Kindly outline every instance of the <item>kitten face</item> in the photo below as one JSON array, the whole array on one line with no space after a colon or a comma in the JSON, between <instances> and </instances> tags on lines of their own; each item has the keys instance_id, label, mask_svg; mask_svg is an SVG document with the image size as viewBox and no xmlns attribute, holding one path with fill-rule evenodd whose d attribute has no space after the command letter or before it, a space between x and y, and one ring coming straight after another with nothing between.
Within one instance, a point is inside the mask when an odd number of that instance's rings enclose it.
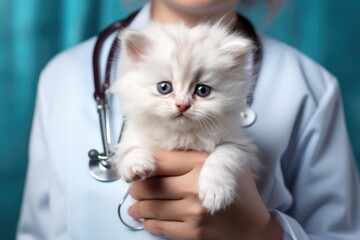
<instances>
[{"instance_id":1,"label":"kitten face","mask_svg":"<svg viewBox=\"0 0 360 240\"><path fill-rule=\"evenodd\" d=\"M201 25L190 29L184 25L162 25L153 23L141 31L126 30L121 36L124 55L123 66L123 77L112 86L112 91L119 94L121 99L122 111L127 118L135 120L146 119L176 129L212 128L218 125L224 115L230 112L240 112L245 105L245 100L249 89L250 75L246 69L246 61L252 46L250 41L242 37L229 34L225 27L219 24L209 25Z\"/></svg>"}]
</instances>

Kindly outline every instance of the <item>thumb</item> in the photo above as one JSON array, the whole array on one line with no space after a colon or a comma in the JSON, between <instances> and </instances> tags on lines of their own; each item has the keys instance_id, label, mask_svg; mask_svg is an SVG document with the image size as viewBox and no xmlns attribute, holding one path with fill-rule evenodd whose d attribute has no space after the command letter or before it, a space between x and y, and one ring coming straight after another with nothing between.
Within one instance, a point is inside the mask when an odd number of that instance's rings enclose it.
<instances>
[{"instance_id":1,"label":"thumb","mask_svg":"<svg viewBox=\"0 0 360 240\"><path fill-rule=\"evenodd\" d=\"M155 152L155 157L156 171L150 176L176 176L183 175L191 171L193 168L203 164L208 155L208 154L204 152L186 151L164 151L163 150Z\"/></svg>"}]
</instances>

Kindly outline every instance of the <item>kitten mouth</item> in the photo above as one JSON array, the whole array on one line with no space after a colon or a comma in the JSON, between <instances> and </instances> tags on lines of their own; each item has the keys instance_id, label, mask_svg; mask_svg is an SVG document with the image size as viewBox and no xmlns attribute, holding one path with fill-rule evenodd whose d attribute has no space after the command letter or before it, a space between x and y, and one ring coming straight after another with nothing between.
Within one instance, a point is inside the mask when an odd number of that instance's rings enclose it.
<instances>
[{"instance_id":1,"label":"kitten mouth","mask_svg":"<svg viewBox=\"0 0 360 240\"><path fill-rule=\"evenodd\" d=\"M176 114L174 118L177 119L188 119L187 115L186 117L184 113L178 113L177 116Z\"/></svg>"}]
</instances>

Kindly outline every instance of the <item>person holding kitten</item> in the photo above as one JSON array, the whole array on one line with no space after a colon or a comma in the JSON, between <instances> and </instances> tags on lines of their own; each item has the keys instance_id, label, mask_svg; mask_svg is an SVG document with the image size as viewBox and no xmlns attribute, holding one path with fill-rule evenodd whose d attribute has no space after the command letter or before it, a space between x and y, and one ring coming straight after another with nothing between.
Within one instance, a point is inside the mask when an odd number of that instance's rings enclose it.
<instances>
[{"instance_id":1,"label":"person holding kitten","mask_svg":"<svg viewBox=\"0 0 360 240\"><path fill-rule=\"evenodd\" d=\"M267 37L260 37L263 54L252 105L258 115L255 124L241 129L239 116L245 105L245 100L251 90L251 74L248 61L255 46L246 36L230 32L225 27L236 19L236 8L240 0L151 0L138 14L127 29L119 37L122 42L122 56L119 62L119 75L111 90L120 96L120 106L115 103L117 131L121 126L120 110L127 119L124 137L117 147L114 161L118 161L122 179L134 183L129 194L137 200L128 210L128 215L137 220L143 219L145 231L133 232L119 222L116 212L117 203L127 191L128 183L122 180L110 183L100 183L91 178L87 170L87 151L100 143L97 116L93 108L90 59L96 39L91 39L61 54L51 61L41 74L31 140L29 166L22 210L18 228L17 239L172 239L184 240L201 239L335 239L354 240L360 238L360 183L347 135L337 80L320 66L290 47Z\"/></svg>"}]
</instances>

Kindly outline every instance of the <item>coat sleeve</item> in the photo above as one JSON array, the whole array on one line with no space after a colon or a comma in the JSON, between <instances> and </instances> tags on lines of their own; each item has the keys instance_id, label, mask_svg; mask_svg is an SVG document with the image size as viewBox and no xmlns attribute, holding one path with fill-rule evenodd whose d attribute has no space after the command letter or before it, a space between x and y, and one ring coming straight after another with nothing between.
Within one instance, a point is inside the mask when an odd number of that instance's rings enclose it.
<instances>
[{"instance_id":1,"label":"coat sleeve","mask_svg":"<svg viewBox=\"0 0 360 240\"><path fill-rule=\"evenodd\" d=\"M291 209L285 213L277 211L272 212L284 230L284 239L289 240L356 240L360 239L360 194L359 177L347 133L339 90L336 79L332 78L329 82L324 92L318 101L316 110L301 132L292 144L292 151L282 161L282 167L287 184L293 196L293 203Z\"/></svg>"},{"instance_id":2,"label":"coat sleeve","mask_svg":"<svg viewBox=\"0 0 360 240\"><path fill-rule=\"evenodd\" d=\"M46 102L42 95L41 84L41 77L38 91L30 141L29 152L29 159L25 187L20 217L17 229L17 240L35 240L48 239L49 223L49 182L47 148L45 132L45 128L46 118L44 112Z\"/></svg>"}]
</instances>

